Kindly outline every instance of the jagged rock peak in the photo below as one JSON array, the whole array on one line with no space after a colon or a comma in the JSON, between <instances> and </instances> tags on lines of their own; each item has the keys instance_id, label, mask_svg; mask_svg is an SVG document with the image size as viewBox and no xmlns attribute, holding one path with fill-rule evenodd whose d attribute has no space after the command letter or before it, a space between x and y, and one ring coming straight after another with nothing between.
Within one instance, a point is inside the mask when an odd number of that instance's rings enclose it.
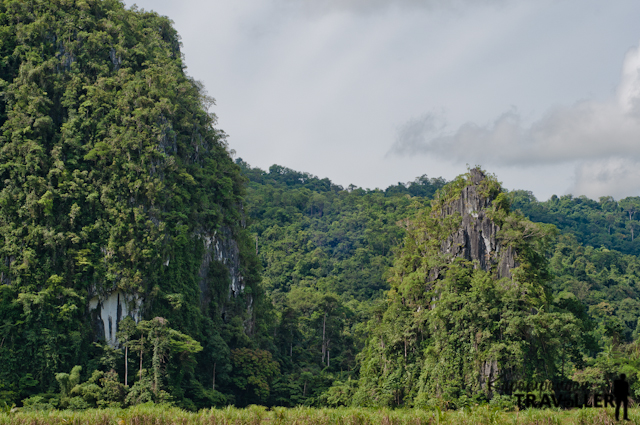
<instances>
[{"instance_id":1,"label":"jagged rock peak","mask_svg":"<svg viewBox=\"0 0 640 425\"><path fill-rule=\"evenodd\" d=\"M500 228L487 216L487 210L500 192L494 188L499 187L496 182L489 177L481 170L473 167L467 174L465 179L459 182L459 186L462 186L459 195L442 204L440 211L442 217L459 214L461 218L461 223L457 231L444 241L441 248L442 253L464 258L475 263L486 272L495 267L498 277L511 277L510 270L516 267L514 250L510 247L501 246L497 237Z\"/></svg>"}]
</instances>

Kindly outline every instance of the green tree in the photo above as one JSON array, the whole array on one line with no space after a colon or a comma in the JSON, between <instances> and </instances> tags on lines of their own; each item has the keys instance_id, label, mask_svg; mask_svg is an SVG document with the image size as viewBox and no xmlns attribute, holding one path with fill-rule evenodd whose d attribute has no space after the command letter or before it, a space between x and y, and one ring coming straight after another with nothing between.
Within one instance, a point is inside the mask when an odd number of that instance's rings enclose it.
<instances>
[{"instance_id":1,"label":"green tree","mask_svg":"<svg viewBox=\"0 0 640 425\"><path fill-rule=\"evenodd\" d=\"M235 372L232 379L236 390L236 399L239 404L245 406L249 404L264 404L267 400L271 390L270 386L272 381L276 378L279 373L279 367L277 362L273 361L271 353L264 350L253 350L246 348L232 350L231 355L232 364Z\"/></svg>"},{"instance_id":2,"label":"green tree","mask_svg":"<svg viewBox=\"0 0 640 425\"><path fill-rule=\"evenodd\" d=\"M117 324L119 329L116 335L119 342L124 348L125 351L124 356L124 366L125 370L124 379L124 385L128 387L128 356L129 348L132 344L132 338L136 332L136 323L131 317L127 316Z\"/></svg>"},{"instance_id":3,"label":"green tree","mask_svg":"<svg viewBox=\"0 0 640 425\"><path fill-rule=\"evenodd\" d=\"M193 360L193 355L202 350L201 344L187 335L173 329L168 326L168 321L160 316L148 321L142 321L137 325L142 334L147 336L147 343L151 345L153 380L152 391L157 397L162 387L162 379L165 371L164 364L169 360L172 355L184 365Z\"/></svg>"},{"instance_id":4,"label":"green tree","mask_svg":"<svg viewBox=\"0 0 640 425\"><path fill-rule=\"evenodd\" d=\"M634 215L640 210L640 197L634 196L636 197L627 197L619 201L619 205L629 216L629 221L633 220Z\"/></svg>"}]
</instances>

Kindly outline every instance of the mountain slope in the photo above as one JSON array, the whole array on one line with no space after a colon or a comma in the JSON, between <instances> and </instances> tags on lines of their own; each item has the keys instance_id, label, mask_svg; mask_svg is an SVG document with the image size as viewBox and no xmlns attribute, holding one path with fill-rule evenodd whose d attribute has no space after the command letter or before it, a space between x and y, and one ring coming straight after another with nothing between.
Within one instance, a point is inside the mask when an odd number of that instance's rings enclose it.
<instances>
[{"instance_id":1,"label":"mountain slope","mask_svg":"<svg viewBox=\"0 0 640 425\"><path fill-rule=\"evenodd\" d=\"M206 111L212 102L199 84L185 75L178 36L168 19L153 13L125 9L121 2L112 0L67 2L38 0L27 2L0 1L0 89L0 299L0 386L11 392L11 399L56 389L55 374L83 364L89 374L102 353L90 343L95 340L116 344L117 322L128 314L139 320L162 315L170 326L197 338L204 347L197 364L181 371L169 362L166 384L180 401L188 391L211 386L213 359L222 356L219 346L253 346L250 337L256 330L255 311L260 308L257 265L241 222L242 176L228 154L224 133L215 128L215 116ZM229 358L218 361L218 389L225 389Z\"/></svg>"},{"instance_id":2,"label":"mountain slope","mask_svg":"<svg viewBox=\"0 0 640 425\"><path fill-rule=\"evenodd\" d=\"M554 305L546 253L553 231L551 227L530 222L521 215L510 211L508 200L496 180L476 168L441 189L432 207L407 224L407 234L402 248L395 260L385 310L371 321L371 335L362 354L360 386L354 396L354 403L366 405L458 406L467 400L484 401L495 397L494 387L504 380L554 379L563 373L558 364L564 343L580 348L583 323L571 313Z\"/></svg>"}]
</instances>

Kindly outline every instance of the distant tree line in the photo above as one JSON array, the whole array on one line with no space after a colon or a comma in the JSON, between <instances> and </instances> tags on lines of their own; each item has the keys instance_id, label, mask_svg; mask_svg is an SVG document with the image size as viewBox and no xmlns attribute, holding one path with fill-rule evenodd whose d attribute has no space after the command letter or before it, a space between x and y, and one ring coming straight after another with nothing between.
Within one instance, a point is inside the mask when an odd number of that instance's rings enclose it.
<instances>
[{"instance_id":1,"label":"distant tree line","mask_svg":"<svg viewBox=\"0 0 640 425\"><path fill-rule=\"evenodd\" d=\"M534 221L554 224L561 232L574 235L581 244L597 247L604 247L628 254L640 255L640 241L636 241L640 227L640 197L636 196L623 198L619 202L608 196L601 196L598 202L584 196L574 197L570 195L559 196L553 195L549 200L542 202L538 201L530 191L516 190L509 194L514 209L519 209L529 218Z\"/></svg>"}]
</instances>

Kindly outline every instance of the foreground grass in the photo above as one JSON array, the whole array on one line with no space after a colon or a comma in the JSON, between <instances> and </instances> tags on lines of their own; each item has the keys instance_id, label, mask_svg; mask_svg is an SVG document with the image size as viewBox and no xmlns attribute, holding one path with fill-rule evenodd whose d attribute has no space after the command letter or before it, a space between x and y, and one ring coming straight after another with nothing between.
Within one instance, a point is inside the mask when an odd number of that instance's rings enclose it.
<instances>
[{"instance_id":1,"label":"foreground grass","mask_svg":"<svg viewBox=\"0 0 640 425\"><path fill-rule=\"evenodd\" d=\"M123 425L127 424L138 425L208 424L223 425L295 424L302 425L372 425L376 424L389 425L453 424L470 425L500 424L537 425L549 424L588 425L594 424L606 425L615 423L613 409L590 409L563 411L553 410L529 410L518 412L504 412L487 407L445 412L410 409L401 409L395 410L354 408L320 409L302 407L289 409L283 408L275 408L269 411L259 406L253 406L246 409L231 408L204 410L197 413L191 413L175 408L147 405L125 409L114 409L78 411L23 412L0 414L0 425L28 425L52 424ZM640 424L640 408L629 410L631 421L626 423Z\"/></svg>"}]
</instances>

